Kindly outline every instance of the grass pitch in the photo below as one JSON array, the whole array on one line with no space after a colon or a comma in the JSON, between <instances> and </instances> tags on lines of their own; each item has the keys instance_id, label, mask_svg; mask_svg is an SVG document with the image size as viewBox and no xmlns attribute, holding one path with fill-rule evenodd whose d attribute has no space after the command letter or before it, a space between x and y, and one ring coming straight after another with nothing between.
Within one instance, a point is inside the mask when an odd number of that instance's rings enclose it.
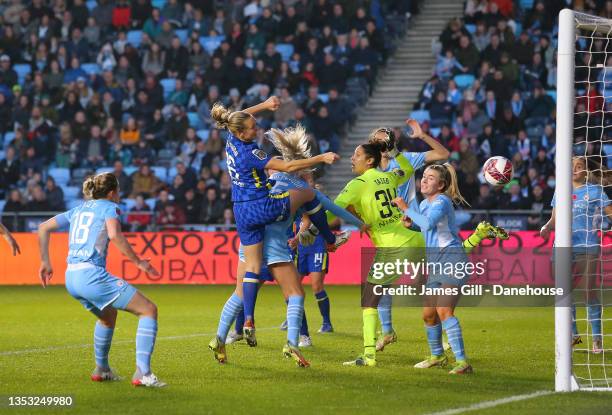
<instances>
[{"instance_id":1,"label":"grass pitch","mask_svg":"<svg viewBox=\"0 0 612 415\"><path fill-rule=\"evenodd\" d=\"M452 377L440 369L418 370L411 367L429 353L418 308L394 308L394 324L400 340L378 355L378 366L374 368L342 367L342 362L358 355L362 350L359 287L328 287L335 334L316 334L321 321L312 293L307 289L306 307L314 346L304 352L313 367L303 370L281 356L286 334L277 329L285 315L285 306L278 288L271 285L261 290L257 308L258 348L250 348L243 343L228 347L229 364L222 366L215 361L206 346L215 333L220 310L233 287L191 286L146 286L139 288L159 306L159 333L152 365L155 373L170 386L157 390L132 387L129 382L134 368L134 339L137 319L126 313L120 313L110 354L111 366L126 379L120 382L98 384L88 380L94 366L92 339L95 319L67 294L63 287L0 287L0 413L141 414L274 413L385 413L424 414L469 406L482 402L554 388L553 308L462 308L457 313L463 327L466 349L476 372L471 376ZM541 414L554 413L594 415L612 413L612 393L555 394L470 412L486 414ZM6 406L7 397L16 395L71 395L75 402L71 408L10 408Z\"/></svg>"}]
</instances>

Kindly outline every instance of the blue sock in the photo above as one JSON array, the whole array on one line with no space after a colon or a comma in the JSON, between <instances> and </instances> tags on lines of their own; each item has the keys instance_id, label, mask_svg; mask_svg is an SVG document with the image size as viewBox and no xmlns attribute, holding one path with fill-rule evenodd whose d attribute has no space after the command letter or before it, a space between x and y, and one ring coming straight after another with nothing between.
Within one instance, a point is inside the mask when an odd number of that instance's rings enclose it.
<instances>
[{"instance_id":1,"label":"blue sock","mask_svg":"<svg viewBox=\"0 0 612 415\"><path fill-rule=\"evenodd\" d=\"M151 358L154 347L157 331L157 320L149 317L140 317L138 325L136 339L136 361L137 367L144 376L151 372L150 365Z\"/></svg>"},{"instance_id":2,"label":"blue sock","mask_svg":"<svg viewBox=\"0 0 612 415\"><path fill-rule=\"evenodd\" d=\"M254 322L254 314L258 288L259 281L259 277L257 274L250 272L246 272L243 281L243 293L244 315L246 320L250 320Z\"/></svg>"},{"instance_id":3,"label":"blue sock","mask_svg":"<svg viewBox=\"0 0 612 415\"><path fill-rule=\"evenodd\" d=\"M576 307L573 303L572 308L572 333L573 337L577 337L578 336L578 332L576 318Z\"/></svg>"},{"instance_id":4,"label":"blue sock","mask_svg":"<svg viewBox=\"0 0 612 415\"><path fill-rule=\"evenodd\" d=\"M393 332L392 319L392 311L391 313L392 305L392 295L383 295L381 298L377 308L382 328L383 334L385 334Z\"/></svg>"},{"instance_id":5,"label":"blue sock","mask_svg":"<svg viewBox=\"0 0 612 415\"><path fill-rule=\"evenodd\" d=\"M331 325L330 316L330 301L328 296L325 290L315 293L315 295L321 315L323 319L323 323Z\"/></svg>"},{"instance_id":6,"label":"blue sock","mask_svg":"<svg viewBox=\"0 0 612 415\"><path fill-rule=\"evenodd\" d=\"M109 369L108 356L110 350L114 329L103 326L98 320L95 325L94 334L94 349L96 365L102 369Z\"/></svg>"},{"instance_id":7,"label":"blue sock","mask_svg":"<svg viewBox=\"0 0 612 415\"><path fill-rule=\"evenodd\" d=\"M601 322L602 314L602 307L600 303L593 303L587 305L587 313L589 322L591 326L592 334L594 340L601 340L602 334Z\"/></svg>"},{"instance_id":8,"label":"blue sock","mask_svg":"<svg viewBox=\"0 0 612 415\"><path fill-rule=\"evenodd\" d=\"M242 307L241 310L238 314L235 321L235 329L236 333L242 335L243 333L243 328L245 319L244 314L244 310Z\"/></svg>"},{"instance_id":9,"label":"blue sock","mask_svg":"<svg viewBox=\"0 0 612 415\"><path fill-rule=\"evenodd\" d=\"M317 198L314 199L304 204L305 209L307 214L312 222L317 228L319 230L320 234L325 240L328 244L334 243L336 239L335 235L332 233L329 227L325 210L322 206Z\"/></svg>"},{"instance_id":10,"label":"blue sock","mask_svg":"<svg viewBox=\"0 0 612 415\"><path fill-rule=\"evenodd\" d=\"M442 327L440 323L433 326L426 326L426 333L429 346L430 350L432 356L443 356L444 352L442 345Z\"/></svg>"},{"instance_id":11,"label":"blue sock","mask_svg":"<svg viewBox=\"0 0 612 415\"><path fill-rule=\"evenodd\" d=\"M234 292L226 302L222 310L220 318L217 332L217 336L220 341L224 343L227 337L231 325L237 317L238 315L243 314L242 311L243 308L242 299Z\"/></svg>"},{"instance_id":12,"label":"blue sock","mask_svg":"<svg viewBox=\"0 0 612 415\"><path fill-rule=\"evenodd\" d=\"M309 332L307 320L305 311L304 309L302 321L300 328L300 335L309 336Z\"/></svg>"},{"instance_id":13,"label":"blue sock","mask_svg":"<svg viewBox=\"0 0 612 415\"><path fill-rule=\"evenodd\" d=\"M448 341L455 356L456 360L461 361L466 360L464 345L460 323L456 317L453 316L442 322L442 327L446 332L448 339Z\"/></svg>"},{"instance_id":14,"label":"blue sock","mask_svg":"<svg viewBox=\"0 0 612 415\"><path fill-rule=\"evenodd\" d=\"M287 315L287 321L288 325L287 332L287 340L290 345L297 347L299 342L299 333L303 318L304 308L304 296L291 296L288 298Z\"/></svg>"}]
</instances>

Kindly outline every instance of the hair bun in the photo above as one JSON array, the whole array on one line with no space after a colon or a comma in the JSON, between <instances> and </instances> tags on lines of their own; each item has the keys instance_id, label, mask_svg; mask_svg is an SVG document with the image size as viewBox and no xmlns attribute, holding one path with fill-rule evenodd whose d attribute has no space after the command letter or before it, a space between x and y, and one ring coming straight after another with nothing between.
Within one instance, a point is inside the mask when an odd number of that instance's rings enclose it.
<instances>
[{"instance_id":1,"label":"hair bun","mask_svg":"<svg viewBox=\"0 0 612 415\"><path fill-rule=\"evenodd\" d=\"M229 120L231 113L228 109L223 106L220 102L216 102L213 106L211 110L211 117L216 123L217 128L227 129L229 125Z\"/></svg>"}]
</instances>

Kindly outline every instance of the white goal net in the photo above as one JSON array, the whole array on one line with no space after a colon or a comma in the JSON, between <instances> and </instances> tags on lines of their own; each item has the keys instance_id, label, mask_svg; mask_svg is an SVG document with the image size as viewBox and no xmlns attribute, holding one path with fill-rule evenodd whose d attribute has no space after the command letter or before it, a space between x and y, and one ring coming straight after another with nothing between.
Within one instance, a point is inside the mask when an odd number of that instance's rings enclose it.
<instances>
[{"instance_id":1,"label":"white goal net","mask_svg":"<svg viewBox=\"0 0 612 415\"><path fill-rule=\"evenodd\" d=\"M558 300L556 311L556 390L563 391L579 389L590 390L612 390L612 277L612 234L608 233L612 208L609 200L612 196L612 178L608 171L612 162L612 20L565 10L560 15L557 97L557 164L555 266L558 286L572 287L572 296Z\"/></svg>"}]
</instances>

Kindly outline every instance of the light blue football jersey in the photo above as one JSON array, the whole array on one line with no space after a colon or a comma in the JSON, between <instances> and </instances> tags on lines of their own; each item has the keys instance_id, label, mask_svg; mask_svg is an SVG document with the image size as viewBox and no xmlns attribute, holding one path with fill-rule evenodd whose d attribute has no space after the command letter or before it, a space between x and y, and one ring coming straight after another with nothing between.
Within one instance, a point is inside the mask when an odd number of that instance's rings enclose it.
<instances>
[{"instance_id":1,"label":"light blue football jersey","mask_svg":"<svg viewBox=\"0 0 612 415\"><path fill-rule=\"evenodd\" d=\"M398 187L398 191L397 195L403 198L407 202L408 206L418 211L418 202L416 198L416 189L415 178L413 174L408 181ZM412 166L415 172L425 164L425 152L403 152L402 154L406 157ZM383 171L389 171L400 167L395 159L390 159L387 168Z\"/></svg>"},{"instance_id":2,"label":"light blue football jersey","mask_svg":"<svg viewBox=\"0 0 612 415\"><path fill-rule=\"evenodd\" d=\"M55 217L59 227L65 227L69 225L69 250L67 260L67 264L88 263L105 268L108 249L109 239L106 224L106 219L119 218L120 212L118 205L111 201L104 199L86 201L80 205Z\"/></svg>"},{"instance_id":3,"label":"light blue football jersey","mask_svg":"<svg viewBox=\"0 0 612 415\"><path fill-rule=\"evenodd\" d=\"M458 235L459 228L456 223L454 206L450 198L443 194L439 194L431 203L426 199L421 202L419 209L420 214L426 217L428 222L428 229L423 232L425 239L427 248L433 248L462 247L462 241Z\"/></svg>"}]
</instances>

